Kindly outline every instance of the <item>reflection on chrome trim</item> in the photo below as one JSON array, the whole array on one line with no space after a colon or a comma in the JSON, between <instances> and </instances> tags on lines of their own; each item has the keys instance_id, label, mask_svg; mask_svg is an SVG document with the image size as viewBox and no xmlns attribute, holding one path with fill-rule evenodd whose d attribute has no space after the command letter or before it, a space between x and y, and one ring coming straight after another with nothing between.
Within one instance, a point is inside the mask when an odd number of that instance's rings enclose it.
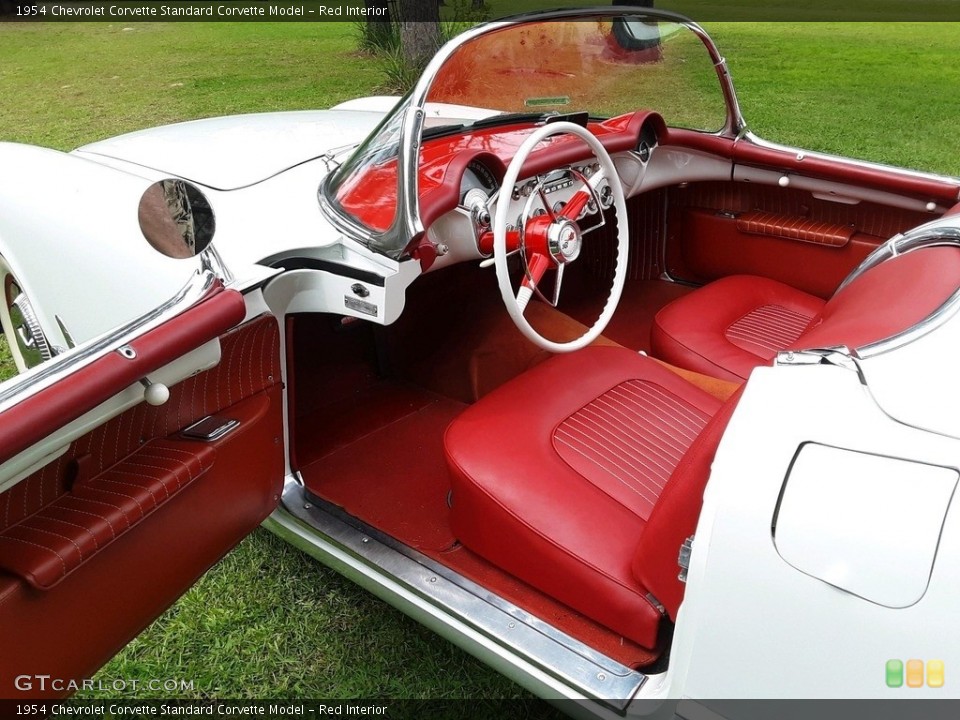
<instances>
[{"instance_id":1,"label":"reflection on chrome trim","mask_svg":"<svg viewBox=\"0 0 960 720\"><path fill-rule=\"evenodd\" d=\"M178 293L158 307L103 335L54 358L33 370L6 381L0 388L0 413L58 382L70 374L88 365L101 356L131 342L144 333L158 326L168 319L179 314L211 293L218 281L210 271L197 271Z\"/></svg>"},{"instance_id":2,"label":"reflection on chrome trim","mask_svg":"<svg viewBox=\"0 0 960 720\"><path fill-rule=\"evenodd\" d=\"M201 264L201 269L211 273L222 281L224 285L228 285L234 281L235 277L216 249L213 244L209 244L200 254Z\"/></svg>"},{"instance_id":3,"label":"reflection on chrome trim","mask_svg":"<svg viewBox=\"0 0 960 720\"><path fill-rule=\"evenodd\" d=\"M468 625L484 637L484 644L495 645L548 673L577 693L598 700L622 713L646 680L646 676L599 653L477 584L307 493L294 478L288 478L283 491L282 507L265 523L266 527L303 550L342 571L323 547L330 544L351 557L351 570L361 567L379 574L417 597L417 610L430 609L434 615L441 613ZM296 523L300 529L295 533L290 523Z\"/></svg>"}]
</instances>

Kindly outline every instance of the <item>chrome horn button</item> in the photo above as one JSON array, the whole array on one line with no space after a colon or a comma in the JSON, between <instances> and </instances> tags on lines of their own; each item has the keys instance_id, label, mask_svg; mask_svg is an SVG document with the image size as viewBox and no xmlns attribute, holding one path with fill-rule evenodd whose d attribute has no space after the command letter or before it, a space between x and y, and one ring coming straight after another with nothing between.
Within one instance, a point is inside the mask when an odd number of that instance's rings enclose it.
<instances>
[{"instance_id":1,"label":"chrome horn button","mask_svg":"<svg viewBox=\"0 0 960 720\"><path fill-rule=\"evenodd\" d=\"M582 237L579 227L573 220L563 219L550 225L547 232L547 244L550 255L558 263L566 263L574 261L579 256L582 245Z\"/></svg>"}]
</instances>

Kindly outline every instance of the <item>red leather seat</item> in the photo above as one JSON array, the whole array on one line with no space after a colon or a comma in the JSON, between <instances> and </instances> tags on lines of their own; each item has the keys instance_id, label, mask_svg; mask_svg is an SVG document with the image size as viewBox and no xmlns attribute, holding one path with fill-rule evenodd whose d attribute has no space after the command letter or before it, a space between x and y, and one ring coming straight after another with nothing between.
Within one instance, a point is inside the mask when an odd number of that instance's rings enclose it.
<instances>
[{"instance_id":1,"label":"red leather seat","mask_svg":"<svg viewBox=\"0 0 960 720\"><path fill-rule=\"evenodd\" d=\"M591 347L575 353L556 356L500 387L466 410L448 428L444 443L452 478L452 526L457 539L477 554L598 622L647 647L655 647L662 610L674 616L684 592L678 576L677 557L684 539L694 532L710 463L736 399L723 403L653 361L621 347Z\"/></svg>"},{"instance_id":2,"label":"red leather seat","mask_svg":"<svg viewBox=\"0 0 960 720\"><path fill-rule=\"evenodd\" d=\"M915 325L941 306L960 285L960 249L953 247L926 247L891 258L863 273L841 289L827 302L784 284L757 276L732 276L715 281L670 303L657 314L651 333L652 354L674 365L727 380L744 381L756 366L769 364L780 350L824 347L842 345L855 349L891 336Z\"/></svg>"},{"instance_id":3,"label":"red leather seat","mask_svg":"<svg viewBox=\"0 0 960 720\"><path fill-rule=\"evenodd\" d=\"M722 379L743 382L756 366L769 363L778 351L791 346L796 342L825 305L823 300L779 282L760 277L740 275L722 278L672 302L657 313L651 332L651 350L655 356L671 364Z\"/></svg>"}]
</instances>

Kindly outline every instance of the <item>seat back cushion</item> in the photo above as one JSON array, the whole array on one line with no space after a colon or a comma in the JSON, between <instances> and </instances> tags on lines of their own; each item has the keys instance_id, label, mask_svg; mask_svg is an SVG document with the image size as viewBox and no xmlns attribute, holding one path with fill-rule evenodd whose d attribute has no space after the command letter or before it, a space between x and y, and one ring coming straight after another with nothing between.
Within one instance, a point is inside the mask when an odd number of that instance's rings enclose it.
<instances>
[{"instance_id":1,"label":"seat back cushion","mask_svg":"<svg viewBox=\"0 0 960 720\"><path fill-rule=\"evenodd\" d=\"M912 327L937 310L960 286L960 248L949 246L932 246L915 250L889 259L865 272L835 294L794 345L794 349L838 346L842 345L854 349L891 337Z\"/></svg>"},{"instance_id":2,"label":"seat back cushion","mask_svg":"<svg viewBox=\"0 0 960 720\"><path fill-rule=\"evenodd\" d=\"M724 404L693 442L673 472L650 516L641 536L633 558L632 569L634 577L662 603L670 617L674 619L683 597L685 586L678 578L680 570L677 561L681 547L686 539L694 534L701 510L703 495L717 447L742 393L742 386Z\"/></svg>"}]
</instances>

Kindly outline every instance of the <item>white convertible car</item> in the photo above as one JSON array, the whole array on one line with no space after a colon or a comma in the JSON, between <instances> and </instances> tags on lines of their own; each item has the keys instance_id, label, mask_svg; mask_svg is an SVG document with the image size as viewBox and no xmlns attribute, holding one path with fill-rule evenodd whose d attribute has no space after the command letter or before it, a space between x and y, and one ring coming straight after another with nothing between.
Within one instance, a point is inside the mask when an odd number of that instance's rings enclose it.
<instances>
[{"instance_id":1,"label":"white convertible car","mask_svg":"<svg viewBox=\"0 0 960 720\"><path fill-rule=\"evenodd\" d=\"M533 15L477 26L443 47L405 98L363 98L326 110L216 118L135 132L65 153L0 143L0 320L20 373L0 386L0 696L18 697L21 676L50 676L43 692L57 696L104 663L260 523L541 696L585 700L578 710L602 715L643 714L647 700L759 697L957 697L944 667L960 667L960 508L953 506L960 465L960 268L960 181L770 144L747 130L723 57L699 26L669 12L606 8Z\"/></svg>"}]
</instances>

